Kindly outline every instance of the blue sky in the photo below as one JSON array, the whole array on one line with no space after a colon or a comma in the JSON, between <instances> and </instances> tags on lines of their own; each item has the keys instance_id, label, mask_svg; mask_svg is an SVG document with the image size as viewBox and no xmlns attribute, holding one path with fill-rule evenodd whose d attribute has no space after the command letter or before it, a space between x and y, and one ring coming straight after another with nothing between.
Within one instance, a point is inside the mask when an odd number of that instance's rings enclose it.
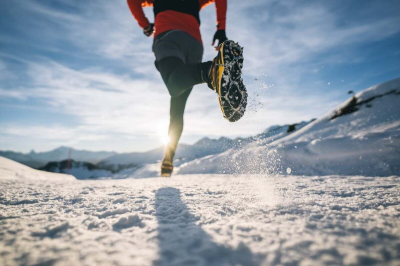
<instances>
[{"instance_id":1,"label":"blue sky","mask_svg":"<svg viewBox=\"0 0 400 266\"><path fill-rule=\"evenodd\" d=\"M145 37L130 13L125 0L109 1L105 0L91 1L65 0L61 1L15 0L0 2L0 149L26 152L32 149L43 151L65 145L80 149L97 150L112 150L120 152L143 151L160 146L168 124L169 95L154 67L154 56L151 51L152 38ZM232 137L254 135L272 125L298 122L321 116L349 97L347 91L359 91L368 87L400 76L400 2L396 0L380 1L346 1L228 0L227 36L244 46L245 64L244 77L249 93L249 108L243 119L236 123L230 123L222 118L215 94L204 85L196 87L189 99L185 116L185 130L181 142L192 143L205 136L215 138L221 136ZM201 30L205 47L204 61L216 56L210 42L215 29L215 7L211 5L201 11ZM145 12L153 20L152 10L148 7Z\"/></svg>"}]
</instances>

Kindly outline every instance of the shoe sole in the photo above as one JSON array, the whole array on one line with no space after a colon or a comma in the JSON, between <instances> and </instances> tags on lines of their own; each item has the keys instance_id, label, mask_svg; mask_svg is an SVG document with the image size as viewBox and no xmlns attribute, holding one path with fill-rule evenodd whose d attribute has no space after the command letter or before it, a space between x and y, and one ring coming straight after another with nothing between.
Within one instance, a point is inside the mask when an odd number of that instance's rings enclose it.
<instances>
[{"instance_id":1,"label":"shoe sole","mask_svg":"<svg viewBox=\"0 0 400 266\"><path fill-rule=\"evenodd\" d=\"M167 178L171 177L172 173L163 173L162 172L161 177Z\"/></svg>"},{"instance_id":2,"label":"shoe sole","mask_svg":"<svg viewBox=\"0 0 400 266\"><path fill-rule=\"evenodd\" d=\"M243 57L243 48L232 41L229 40L220 45L218 57L219 56L218 71L215 73L220 76L216 77L219 82L218 91L217 90L220 107L224 117L231 122L237 121L245 114L247 103L247 91L241 76L242 72L244 58Z\"/></svg>"}]
</instances>

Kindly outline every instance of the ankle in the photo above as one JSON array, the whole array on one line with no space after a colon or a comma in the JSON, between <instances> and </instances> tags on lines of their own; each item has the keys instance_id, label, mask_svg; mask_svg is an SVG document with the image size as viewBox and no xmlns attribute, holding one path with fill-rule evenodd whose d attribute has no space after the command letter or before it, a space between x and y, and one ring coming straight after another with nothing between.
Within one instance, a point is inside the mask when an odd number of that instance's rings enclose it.
<instances>
[{"instance_id":1,"label":"ankle","mask_svg":"<svg viewBox=\"0 0 400 266\"><path fill-rule=\"evenodd\" d=\"M168 146L165 148L164 159L162 160L167 161L168 161L172 162L174 158L175 152L175 147Z\"/></svg>"}]
</instances>

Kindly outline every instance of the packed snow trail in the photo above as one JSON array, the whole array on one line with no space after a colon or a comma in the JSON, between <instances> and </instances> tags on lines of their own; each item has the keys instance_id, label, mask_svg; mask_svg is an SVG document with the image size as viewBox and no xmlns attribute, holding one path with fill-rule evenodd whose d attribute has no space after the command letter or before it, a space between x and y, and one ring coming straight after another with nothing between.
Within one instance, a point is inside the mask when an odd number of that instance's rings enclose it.
<instances>
[{"instance_id":1,"label":"packed snow trail","mask_svg":"<svg viewBox=\"0 0 400 266\"><path fill-rule=\"evenodd\" d=\"M198 175L174 176L169 179L157 178L91 181L51 178L53 174L45 173L47 180L29 179L30 171L15 170L14 176L0 164L0 265L376 265L400 265L400 202L399 177L356 177L336 176L316 177L244 175L239 176L219 175Z\"/></svg>"}]
</instances>

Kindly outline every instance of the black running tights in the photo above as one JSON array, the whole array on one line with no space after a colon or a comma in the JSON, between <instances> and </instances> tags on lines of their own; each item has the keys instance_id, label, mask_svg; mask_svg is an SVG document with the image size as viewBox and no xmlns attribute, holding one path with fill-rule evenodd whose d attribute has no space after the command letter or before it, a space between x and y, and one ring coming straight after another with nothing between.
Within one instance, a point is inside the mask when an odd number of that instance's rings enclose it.
<instances>
[{"instance_id":1,"label":"black running tights","mask_svg":"<svg viewBox=\"0 0 400 266\"><path fill-rule=\"evenodd\" d=\"M176 57L168 57L156 62L156 66L161 75L164 82L167 87L172 98L178 97L186 91L191 89L195 85L203 83L203 71L202 69L208 66L207 63L185 64L180 58Z\"/></svg>"},{"instance_id":2,"label":"black running tights","mask_svg":"<svg viewBox=\"0 0 400 266\"><path fill-rule=\"evenodd\" d=\"M156 66L162 77L168 89L171 96L170 107L169 143L167 147L173 158L174 154L183 130L184 120L183 120L186 103L194 85L203 83L201 75L201 63L197 64L185 64L182 60L177 57L168 57L156 62Z\"/></svg>"}]
</instances>

